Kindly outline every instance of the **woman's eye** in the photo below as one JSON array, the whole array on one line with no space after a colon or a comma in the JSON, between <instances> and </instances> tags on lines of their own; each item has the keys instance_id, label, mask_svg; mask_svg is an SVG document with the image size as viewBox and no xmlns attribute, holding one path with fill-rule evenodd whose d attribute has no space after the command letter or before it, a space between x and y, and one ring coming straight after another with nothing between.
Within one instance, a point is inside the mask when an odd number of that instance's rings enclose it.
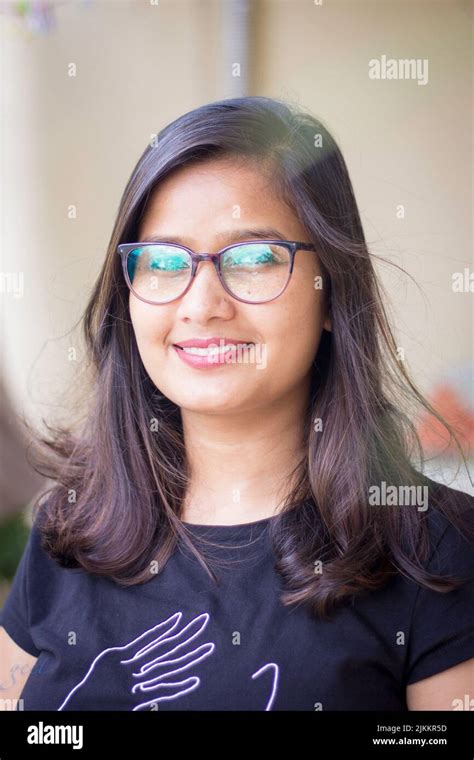
<instances>
[{"instance_id":1,"label":"woman's eye","mask_svg":"<svg viewBox=\"0 0 474 760\"><path fill-rule=\"evenodd\" d=\"M239 252L231 254L226 260L226 264L243 265L252 265L272 262L276 260L271 250L267 249L266 250Z\"/></svg>"},{"instance_id":2,"label":"woman's eye","mask_svg":"<svg viewBox=\"0 0 474 760\"><path fill-rule=\"evenodd\" d=\"M179 271L188 267L187 263L180 257L168 257L166 258L152 259L149 263L149 268L153 270L168 271Z\"/></svg>"}]
</instances>

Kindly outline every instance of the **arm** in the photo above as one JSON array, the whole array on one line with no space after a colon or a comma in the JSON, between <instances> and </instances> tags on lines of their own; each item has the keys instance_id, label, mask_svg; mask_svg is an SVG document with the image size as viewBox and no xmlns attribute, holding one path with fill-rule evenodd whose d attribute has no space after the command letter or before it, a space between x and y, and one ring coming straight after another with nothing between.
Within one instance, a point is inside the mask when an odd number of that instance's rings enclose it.
<instances>
[{"instance_id":1,"label":"arm","mask_svg":"<svg viewBox=\"0 0 474 760\"><path fill-rule=\"evenodd\" d=\"M471 700L474 699L474 657L430 677L408 685L406 692L407 705L409 710L439 710L470 709Z\"/></svg>"},{"instance_id":2,"label":"arm","mask_svg":"<svg viewBox=\"0 0 474 760\"><path fill-rule=\"evenodd\" d=\"M37 658L19 647L8 634L3 626L0 626L0 711L16 710L16 701L20 695L35 663Z\"/></svg>"}]
</instances>

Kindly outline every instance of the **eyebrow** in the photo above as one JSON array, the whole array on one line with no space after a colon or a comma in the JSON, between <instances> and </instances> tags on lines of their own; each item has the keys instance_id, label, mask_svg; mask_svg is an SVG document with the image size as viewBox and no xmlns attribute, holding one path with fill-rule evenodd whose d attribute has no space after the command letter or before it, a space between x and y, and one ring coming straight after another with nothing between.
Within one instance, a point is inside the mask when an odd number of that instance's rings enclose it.
<instances>
[{"instance_id":1,"label":"eyebrow","mask_svg":"<svg viewBox=\"0 0 474 760\"><path fill-rule=\"evenodd\" d=\"M265 228L249 228L237 230L233 230L225 231L216 235L216 239L219 245L222 244L236 242L241 240L254 239L274 239L287 240L286 236L276 229L269 227ZM154 234L139 242L173 243L190 247L189 242L184 238L173 234L167 235Z\"/></svg>"}]
</instances>

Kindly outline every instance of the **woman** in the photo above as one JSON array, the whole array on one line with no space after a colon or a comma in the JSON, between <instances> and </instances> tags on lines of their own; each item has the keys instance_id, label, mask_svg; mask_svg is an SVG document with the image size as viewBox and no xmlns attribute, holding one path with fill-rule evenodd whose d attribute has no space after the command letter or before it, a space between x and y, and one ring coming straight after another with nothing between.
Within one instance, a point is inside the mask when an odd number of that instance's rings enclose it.
<instances>
[{"instance_id":1,"label":"woman","mask_svg":"<svg viewBox=\"0 0 474 760\"><path fill-rule=\"evenodd\" d=\"M437 415L414 387L398 358L344 160L333 138L318 119L264 96L214 102L187 113L166 127L143 153L124 191L105 261L83 319L93 374L94 393L82 423L44 439L33 460L40 471L54 480L54 486L36 502L32 532L0 620L4 661L1 681L6 697L22 699L25 710L380 710L459 709L471 690L473 669L473 498L423 477L413 465L422 455L413 423L417 405Z\"/></svg>"}]
</instances>

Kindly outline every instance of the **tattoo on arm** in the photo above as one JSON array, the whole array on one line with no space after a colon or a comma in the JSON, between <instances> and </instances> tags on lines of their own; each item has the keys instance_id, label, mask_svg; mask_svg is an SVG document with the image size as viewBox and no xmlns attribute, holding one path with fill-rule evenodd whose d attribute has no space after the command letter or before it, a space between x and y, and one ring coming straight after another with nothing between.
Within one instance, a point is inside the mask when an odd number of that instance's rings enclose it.
<instances>
[{"instance_id":1,"label":"tattoo on arm","mask_svg":"<svg viewBox=\"0 0 474 760\"><path fill-rule=\"evenodd\" d=\"M16 683L16 679L17 675L24 675L30 671L32 666L28 664L15 663L11 666L10 671L10 682L0 682L0 691L8 689L12 687Z\"/></svg>"}]
</instances>

